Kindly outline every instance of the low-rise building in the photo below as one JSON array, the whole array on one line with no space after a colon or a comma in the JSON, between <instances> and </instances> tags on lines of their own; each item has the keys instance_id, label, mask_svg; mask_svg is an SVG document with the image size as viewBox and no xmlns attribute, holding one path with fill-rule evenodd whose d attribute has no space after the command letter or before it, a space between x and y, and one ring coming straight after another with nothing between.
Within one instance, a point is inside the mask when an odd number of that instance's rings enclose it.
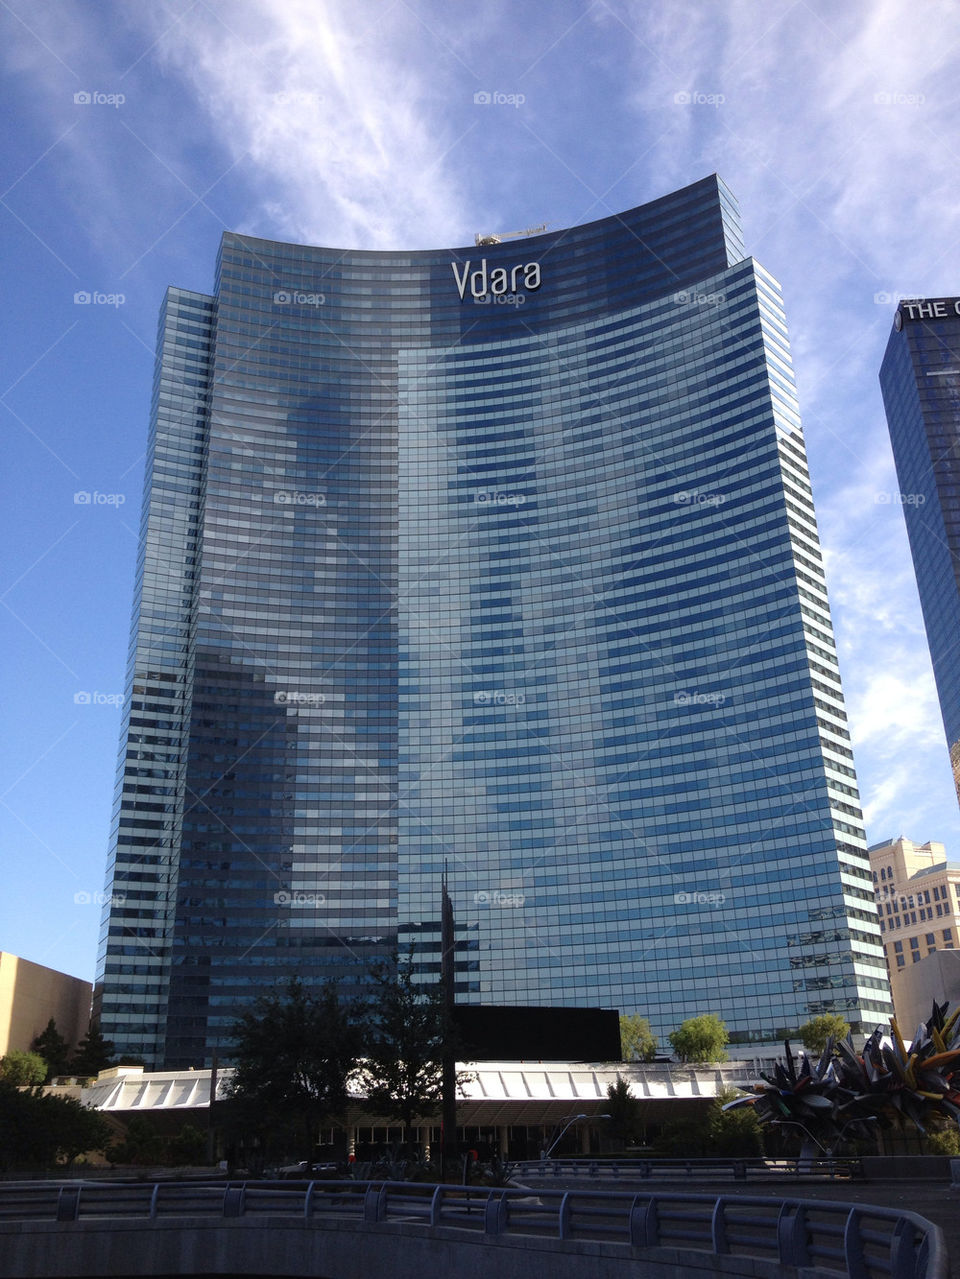
<instances>
[{"instance_id":1,"label":"low-rise building","mask_svg":"<svg viewBox=\"0 0 960 1279\"><path fill-rule=\"evenodd\" d=\"M902 975L924 958L939 951L956 949L960 938L960 862L948 861L944 844L935 841L919 844L902 836L872 846L868 849L895 1012L905 1034L909 1033L915 1012L914 982L908 989ZM936 996L941 1000L948 997L945 991ZM929 1015L929 1005L923 1015Z\"/></svg>"}]
</instances>

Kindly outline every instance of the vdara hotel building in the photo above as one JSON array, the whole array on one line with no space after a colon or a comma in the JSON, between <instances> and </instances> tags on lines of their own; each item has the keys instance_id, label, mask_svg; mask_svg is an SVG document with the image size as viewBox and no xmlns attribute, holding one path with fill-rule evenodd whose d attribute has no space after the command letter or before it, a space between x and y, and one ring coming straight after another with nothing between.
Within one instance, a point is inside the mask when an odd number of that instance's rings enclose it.
<instances>
[{"instance_id":1,"label":"vdara hotel building","mask_svg":"<svg viewBox=\"0 0 960 1279\"><path fill-rule=\"evenodd\" d=\"M358 988L371 958L411 945L425 977L439 971L440 878L445 867L457 922L457 999L472 1003L610 1007L647 1015L661 1037L701 1011L720 1014L738 1043L771 1039L828 1010L870 1030L891 1008L778 286L743 249L737 204L713 176L640 208L572 229L468 249L390 252L314 248L225 234L212 295L170 289L161 314L126 715L97 989L102 1028L119 1049L168 1068L202 1064L226 1046L237 1011L292 974Z\"/></svg>"},{"instance_id":2,"label":"vdara hotel building","mask_svg":"<svg viewBox=\"0 0 960 1279\"><path fill-rule=\"evenodd\" d=\"M911 550L955 784L960 798L960 298L903 300L899 305L881 368L880 380Z\"/></svg>"}]
</instances>

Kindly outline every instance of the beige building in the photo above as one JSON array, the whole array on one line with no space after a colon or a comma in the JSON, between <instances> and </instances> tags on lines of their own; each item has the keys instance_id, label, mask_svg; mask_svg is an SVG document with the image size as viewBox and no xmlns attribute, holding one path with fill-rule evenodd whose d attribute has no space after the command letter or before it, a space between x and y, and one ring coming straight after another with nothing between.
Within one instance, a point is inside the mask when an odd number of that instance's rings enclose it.
<instances>
[{"instance_id":1,"label":"beige building","mask_svg":"<svg viewBox=\"0 0 960 1279\"><path fill-rule=\"evenodd\" d=\"M934 841L919 845L904 837L872 846L868 849L895 1012L904 1036L916 1029L919 987L915 980L905 981L905 975L924 958L937 952L957 949L960 942L960 863L947 861L945 845ZM950 997L944 990L936 995L939 1001ZM926 1019L930 1012L929 1001L921 1018Z\"/></svg>"},{"instance_id":2,"label":"beige building","mask_svg":"<svg viewBox=\"0 0 960 1279\"><path fill-rule=\"evenodd\" d=\"M29 1051L34 1040L46 1027L50 1018L54 1018L58 1031L72 1048L83 1037L89 1025L92 990L91 983L4 952L0 952L0 1056L12 1050Z\"/></svg>"},{"instance_id":3,"label":"beige building","mask_svg":"<svg viewBox=\"0 0 960 1279\"><path fill-rule=\"evenodd\" d=\"M898 1005L898 1022L908 1043L919 1025L929 1019L933 1000L949 1002L951 1012L960 1004L960 949L951 951L944 948L924 957L918 962L909 964L901 970L898 982L900 989L900 1001Z\"/></svg>"}]
</instances>

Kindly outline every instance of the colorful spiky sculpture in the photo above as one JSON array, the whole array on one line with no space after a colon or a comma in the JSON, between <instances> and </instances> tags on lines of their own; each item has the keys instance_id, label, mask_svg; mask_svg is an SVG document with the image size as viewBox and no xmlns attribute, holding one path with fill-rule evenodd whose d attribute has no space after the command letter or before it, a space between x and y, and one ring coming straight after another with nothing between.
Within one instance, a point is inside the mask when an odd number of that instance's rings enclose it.
<instances>
[{"instance_id":1,"label":"colorful spiky sculpture","mask_svg":"<svg viewBox=\"0 0 960 1279\"><path fill-rule=\"evenodd\" d=\"M867 1137L878 1127L890 1127L895 1115L910 1121L921 1133L934 1115L960 1121L960 1008L947 1019L948 1004L934 1003L931 1018L919 1026L913 1042L907 1050L896 1022L891 1018L891 1043L885 1046L879 1027L866 1041L861 1055L856 1053L851 1036L842 1041L829 1040L819 1060L802 1053L799 1068L795 1067L789 1041L785 1041L786 1059L775 1064L773 1076L761 1074L764 1083L753 1086L750 1094L730 1102L723 1109L752 1104L761 1123L797 1127L805 1134L804 1148L810 1154L814 1146L831 1155L843 1137Z\"/></svg>"}]
</instances>

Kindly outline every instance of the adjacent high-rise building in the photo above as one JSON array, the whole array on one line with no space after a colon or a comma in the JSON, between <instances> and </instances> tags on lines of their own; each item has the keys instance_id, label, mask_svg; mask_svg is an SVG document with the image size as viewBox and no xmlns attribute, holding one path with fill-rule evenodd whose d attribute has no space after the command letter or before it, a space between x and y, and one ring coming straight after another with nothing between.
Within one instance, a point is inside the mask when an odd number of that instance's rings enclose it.
<instances>
[{"instance_id":1,"label":"adjacent high-rise building","mask_svg":"<svg viewBox=\"0 0 960 1279\"><path fill-rule=\"evenodd\" d=\"M903 300L898 307L880 373L880 380L914 566L955 784L960 799L960 298Z\"/></svg>"},{"instance_id":2,"label":"adjacent high-rise building","mask_svg":"<svg viewBox=\"0 0 960 1279\"><path fill-rule=\"evenodd\" d=\"M714 176L637 209L569 230L451 250L391 252L315 248L225 234L212 295L170 289L161 316L127 707L98 981L101 1026L120 1050L172 1068L206 1062L240 1010L289 975L361 984L370 958L410 946L425 977L440 970L440 877L445 868L457 919L457 998L473 1003L611 1007L646 1014L662 1037L695 1013L718 1012L738 1042L766 1040L830 1010L869 1030L889 1012L888 992L779 287L744 251L736 203Z\"/></svg>"}]
</instances>

